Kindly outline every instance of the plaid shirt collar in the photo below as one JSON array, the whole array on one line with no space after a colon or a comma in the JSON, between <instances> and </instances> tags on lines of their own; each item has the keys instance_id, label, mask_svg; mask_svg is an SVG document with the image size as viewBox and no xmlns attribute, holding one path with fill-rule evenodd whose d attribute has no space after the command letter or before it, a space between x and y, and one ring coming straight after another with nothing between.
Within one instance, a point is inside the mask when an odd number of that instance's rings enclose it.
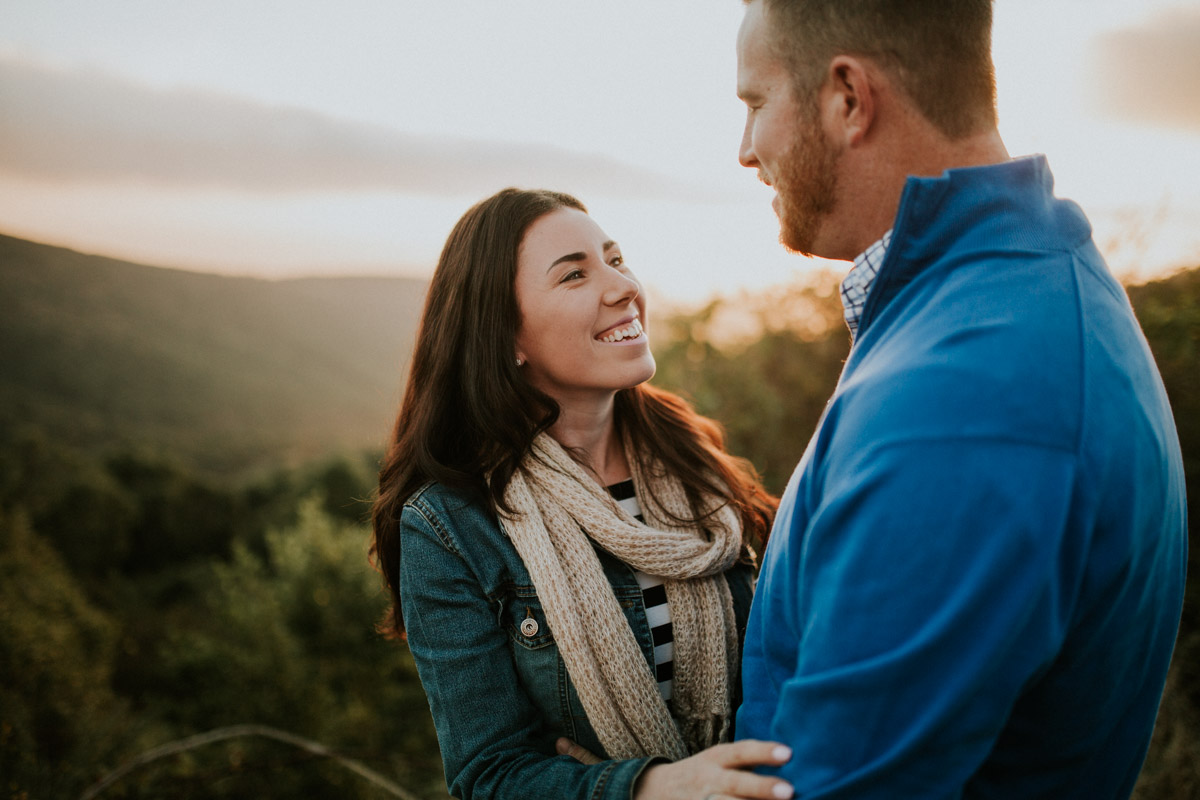
<instances>
[{"instance_id":1,"label":"plaid shirt collar","mask_svg":"<svg viewBox=\"0 0 1200 800\"><path fill-rule=\"evenodd\" d=\"M840 292L844 308L844 318L850 330L852 339L856 336L860 319L868 294L886 254L892 235L892 230L888 230L882 237L854 260L853 267L842 282Z\"/></svg>"}]
</instances>

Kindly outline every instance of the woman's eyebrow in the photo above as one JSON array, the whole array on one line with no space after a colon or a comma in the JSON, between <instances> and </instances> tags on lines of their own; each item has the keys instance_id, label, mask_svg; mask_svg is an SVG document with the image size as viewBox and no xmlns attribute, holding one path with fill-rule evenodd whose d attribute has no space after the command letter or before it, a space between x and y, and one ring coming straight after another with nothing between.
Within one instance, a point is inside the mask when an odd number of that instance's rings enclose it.
<instances>
[{"instance_id":1,"label":"woman's eyebrow","mask_svg":"<svg viewBox=\"0 0 1200 800\"><path fill-rule=\"evenodd\" d=\"M547 271L564 262L574 262L586 260L587 256L583 251L571 253L562 256L557 259L549 266ZM602 244L602 250L606 253L618 244L613 240L608 240Z\"/></svg>"},{"instance_id":2,"label":"woman's eyebrow","mask_svg":"<svg viewBox=\"0 0 1200 800\"><path fill-rule=\"evenodd\" d=\"M561 263L570 261L573 262L586 260L586 254L581 251L561 256L557 259L549 266L548 271Z\"/></svg>"}]
</instances>

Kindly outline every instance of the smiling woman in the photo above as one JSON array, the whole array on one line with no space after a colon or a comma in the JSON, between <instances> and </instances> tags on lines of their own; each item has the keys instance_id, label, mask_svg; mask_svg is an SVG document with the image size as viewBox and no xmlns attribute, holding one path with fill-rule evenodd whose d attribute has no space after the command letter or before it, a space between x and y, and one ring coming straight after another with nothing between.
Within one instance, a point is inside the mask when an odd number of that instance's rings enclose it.
<instances>
[{"instance_id":1,"label":"smiling woman","mask_svg":"<svg viewBox=\"0 0 1200 800\"><path fill-rule=\"evenodd\" d=\"M381 474L374 514L374 553L394 601L385 630L406 637L428 696L451 794L463 798L553 797L656 798L694 797L787 798L792 788L775 778L752 775L743 768L785 761L789 753L770 742L729 742L738 699L740 649L756 566L753 547L764 540L775 506L748 463L724 452L721 430L676 396L646 384L656 368L648 346L645 297L619 249L574 197L554 192L507 189L479 203L464 215L449 236L430 287L405 394Z\"/></svg>"},{"instance_id":2,"label":"smiling woman","mask_svg":"<svg viewBox=\"0 0 1200 800\"><path fill-rule=\"evenodd\" d=\"M617 244L608 237L588 214L576 208L565 207L541 217L529 227L519 252L516 288L522 322L516 340L518 361L527 362L526 379L535 387L555 398L572 413L596 414L611 406L614 391L640 384L654 376L655 364L642 323L647 309L641 287L626 263ZM617 463L611 468L619 473L625 470Z\"/></svg>"}]
</instances>

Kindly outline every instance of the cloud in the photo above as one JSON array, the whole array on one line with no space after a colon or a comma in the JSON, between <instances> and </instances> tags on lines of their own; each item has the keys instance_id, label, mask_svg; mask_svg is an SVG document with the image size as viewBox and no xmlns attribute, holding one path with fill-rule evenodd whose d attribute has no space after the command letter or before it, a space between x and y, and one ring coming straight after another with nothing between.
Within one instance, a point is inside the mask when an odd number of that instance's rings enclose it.
<instances>
[{"instance_id":1,"label":"cloud","mask_svg":"<svg viewBox=\"0 0 1200 800\"><path fill-rule=\"evenodd\" d=\"M391 128L331 117L311 110L275 106L201 89L154 89L106 73L51 68L0 55L0 171L26 178L81 183L133 182L179 188L202 187L279 193L384 191L443 196L488 193L506 185L539 186L616 195L696 201L715 196L715 192L610 158L540 145L410 134Z\"/></svg>"},{"instance_id":2,"label":"cloud","mask_svg":"<svg viewBox=\"0 0 1200 800\"><path fill-rule=\"evenodd\" d=\"M1101 110L1122 119L1200 133L1200 7L1180 7L1159 13L1140 25L1111 32L1102 36L1093 44L1089 60L1089 79L1094 99Z\"/></svg>"}]
</instances>

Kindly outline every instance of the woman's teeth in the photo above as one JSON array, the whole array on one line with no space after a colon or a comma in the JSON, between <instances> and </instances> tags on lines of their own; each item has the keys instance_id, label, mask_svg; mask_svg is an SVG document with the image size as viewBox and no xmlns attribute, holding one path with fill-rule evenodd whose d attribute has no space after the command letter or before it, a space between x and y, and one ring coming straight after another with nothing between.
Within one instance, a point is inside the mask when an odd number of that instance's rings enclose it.
<instances>
[{"instance_id":1,"label":"woman's teeth","mask_svg":"<svg viewBox=\"0 0 1200 800\"><path fill-rule=\"evenodd\" d=\"M612 343L628 339L636 338L644 332L639 320L636 319L627 325L612 331L605 336L601 337L601 341Z\"/></svg>"}]
</instances>

